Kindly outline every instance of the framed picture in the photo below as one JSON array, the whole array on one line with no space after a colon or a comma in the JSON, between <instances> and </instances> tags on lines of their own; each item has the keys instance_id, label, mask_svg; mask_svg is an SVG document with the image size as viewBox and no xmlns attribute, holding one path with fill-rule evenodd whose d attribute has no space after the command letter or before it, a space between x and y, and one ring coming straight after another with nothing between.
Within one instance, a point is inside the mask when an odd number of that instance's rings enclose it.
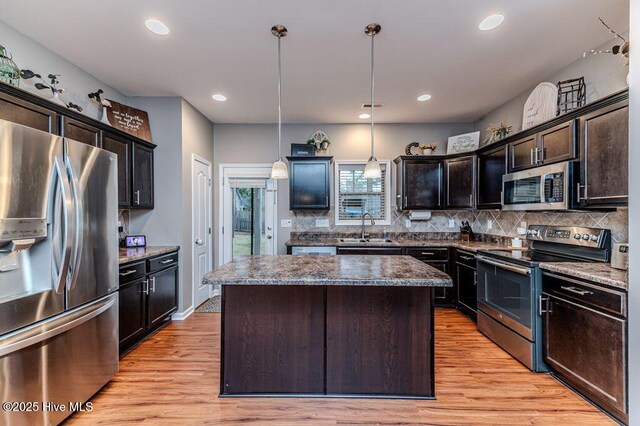
<instances>
[{"instance_id":1,"label":"framed picture","mask_svg":"<svg viewBox=\"0 0 640 426\"><path fill-rule=\"evenodd\" d=\"M456 154L460 153L471 152L477 150L479 146L480 132L478 131L449 137L447 147L447 154Z\"/></svg>"}]
</instances>

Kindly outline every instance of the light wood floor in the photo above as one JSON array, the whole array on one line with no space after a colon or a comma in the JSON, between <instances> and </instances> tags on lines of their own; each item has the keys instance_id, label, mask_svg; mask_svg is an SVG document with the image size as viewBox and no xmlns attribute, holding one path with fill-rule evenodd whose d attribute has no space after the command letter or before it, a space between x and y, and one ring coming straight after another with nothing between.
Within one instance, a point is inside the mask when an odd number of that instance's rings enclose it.
<instances>
[{"instance_id":1,"label":"light wood floor","mask_svg":"<svg viewBox=\"0 0 640 426\"><path fill-rule=\"evenodd\" d=\"M95 408L92 412L75 414L67 423L75 425L117 424L128 425L133 423L182 425L189 424L267 424L290 425L381 424L488 424L493 425L568 424L591 425L614 424L610 419L547 374L533 374L475 330L474 324L454 310L438 310L436 314L436 400L306 399L260 398L218 398L219 380L219 358L220 314L196 313L184 321L175 322L149 339L121 360L120 373L92 399Z\"/></svg>"}]
</instances>

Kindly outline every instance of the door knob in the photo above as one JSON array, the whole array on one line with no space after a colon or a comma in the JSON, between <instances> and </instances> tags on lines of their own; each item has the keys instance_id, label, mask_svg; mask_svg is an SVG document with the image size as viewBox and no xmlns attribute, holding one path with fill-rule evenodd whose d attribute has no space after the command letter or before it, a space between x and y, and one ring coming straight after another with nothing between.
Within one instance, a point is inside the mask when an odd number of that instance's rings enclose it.
<instances>
[{"instance_id":1,"label":"door knob","mask_svg":"<svg viewBox=\"0 0 640 426\"><path fill-rule=\"evenodd\" d=\"M203 244L203 240L201 239L196 239L195 242L196 244L201 245Z\"/></svg>"},{"instance_id":2,"label":"door knob","mask_svg":"<svg viewBox=\"0 0 640 426\"><path fill-rule=\"evenodd\" d=\"M272 236L271 235L267 235L267 239L272 239Z\"/></svg>"}]
</instances>

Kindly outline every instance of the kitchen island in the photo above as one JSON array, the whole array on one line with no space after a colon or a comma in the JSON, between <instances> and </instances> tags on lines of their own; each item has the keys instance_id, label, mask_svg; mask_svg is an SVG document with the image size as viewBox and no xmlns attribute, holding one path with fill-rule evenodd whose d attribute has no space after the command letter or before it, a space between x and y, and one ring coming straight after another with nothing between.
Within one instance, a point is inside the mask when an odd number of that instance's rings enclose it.
<instances>
[{"instance_id":1,"label":"kitchen island","mask_svg":"<svg viewBox=\"0 0 640 426\"><path fill-rule=\"evenodd\" d=\"M221 396L347 396L413 398L434 398L434 347L433 288L454 285L448 275L409 256L288 256L252 256L239 258L205 275L204 283L223 286L222 301Z\"/></svg>"}]
</instances>

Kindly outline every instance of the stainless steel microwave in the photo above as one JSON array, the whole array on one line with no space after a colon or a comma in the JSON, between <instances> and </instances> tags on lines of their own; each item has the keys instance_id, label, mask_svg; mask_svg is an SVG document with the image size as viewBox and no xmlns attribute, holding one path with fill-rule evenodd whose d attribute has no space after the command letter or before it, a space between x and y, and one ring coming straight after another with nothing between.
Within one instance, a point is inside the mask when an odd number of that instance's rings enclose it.
<instances>
[{"instance_id":1,"label":"stainless steel microwave","mask_svg":"<svg viewBox=\"0 0 640 426\"><path fill-rule=\"evenodd\" d=\"M502 187L502 210L566 210L571 208L571 193L576 167L576 162L570 161L504 175Z\"/></svg>"}]
</instances>

